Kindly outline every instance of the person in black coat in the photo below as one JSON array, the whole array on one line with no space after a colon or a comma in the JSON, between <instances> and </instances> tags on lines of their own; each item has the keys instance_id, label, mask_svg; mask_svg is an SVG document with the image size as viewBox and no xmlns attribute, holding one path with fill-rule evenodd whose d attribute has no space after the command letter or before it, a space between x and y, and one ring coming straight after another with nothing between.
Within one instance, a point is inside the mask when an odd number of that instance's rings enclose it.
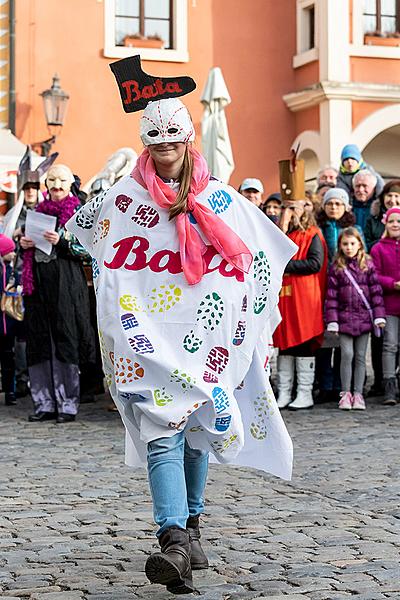
<instances>
[{"instance_id":1,"label":"person in black coat","mask_svg":"<svg viewBox=\"0 0 400 600\"><path fill-rule=\"evenodd\" d=\"M57 217L56 231L45 231L43 236L51 245L51 251L49 255L36 248L32 240L25 235L21 237L20 243L24 251L23 260L22 282L25 296L25 321L27 340L27 358L31 391L35 412L28 420L33 421L43 421L56 418L59 424L75 420L79 406L80 394L79 365L94 362L94 333L90 321L89 297L82 262L87 253L74 237L65 231L64 226L80 205L80 200L69 192L74 179L71 170L62 165L54 165L49 169L46 182L49 192L37 207L35 211Z\"/></svg>"}]
</instances>

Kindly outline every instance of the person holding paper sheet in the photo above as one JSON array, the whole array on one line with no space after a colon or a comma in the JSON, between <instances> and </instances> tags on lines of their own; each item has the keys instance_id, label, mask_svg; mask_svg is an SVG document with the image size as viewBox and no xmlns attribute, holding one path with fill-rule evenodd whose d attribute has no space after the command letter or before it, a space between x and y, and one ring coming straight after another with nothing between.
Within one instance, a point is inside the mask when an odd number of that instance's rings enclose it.
<instances>
[{"instance_id":1,"label":"person holding paper sheet","mask_svg":"<svg viewBox=\"0 0 400 600\"><path fill-rule=\"evenodd\" d=\"M94 362L94 333L90 323L88 292L81 259L89 256L73 235L65 232L64 225L80 207L80 200L69 192L74 179L71 170L63 165L54 165L49 169L46 181L48 191L42 203L38 204L35 210L38 215L56 217L56 224L43 233L44 240L50 244L50 254L39 249L28 235L22 236L20 242L23 252L22 282L25 299L25 321L27 337L27 360L35 413L29 417L30 421L43 421L54 419L59 423L74 421L78 411L80 394L79 377L79 364Z\"/></svg>"}]
</instances>

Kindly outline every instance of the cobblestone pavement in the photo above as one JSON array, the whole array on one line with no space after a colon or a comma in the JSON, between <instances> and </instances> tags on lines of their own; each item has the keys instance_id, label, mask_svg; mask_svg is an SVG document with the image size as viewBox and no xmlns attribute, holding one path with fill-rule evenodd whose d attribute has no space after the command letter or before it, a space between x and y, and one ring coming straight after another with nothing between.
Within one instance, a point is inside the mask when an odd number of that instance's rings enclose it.
<instances>
[{"instance_id":1,"label":"cobblestone pavement","mask_svg":"<svg viewBox=\"0 0 400 600\"><path fill-rule=\"evenodd\" d=\"M302 413L284 413L295 447L294 481L288 483L249 469L212 466L207 489L208 512L203 521L204 546L210 558L211 569L194 573L195 584L203 600L267 598L271 600L343 600L356 595L359 600L400 599L399 525L400 521L399 444L400 407L383 407L371 400L366 413L341 413L330 403ZM118 414L106 412L107 398L100 398L96 403L83 405L79 421L68 425L30 424L25 419L31 407L26 399L17 408L0 405L0 600L124 600L173 598L162 587L148 584L143 571L146 556L155 546L150 499L144 470L129 470L123 463L123 431Z\"/></svg>"}]
</instances>

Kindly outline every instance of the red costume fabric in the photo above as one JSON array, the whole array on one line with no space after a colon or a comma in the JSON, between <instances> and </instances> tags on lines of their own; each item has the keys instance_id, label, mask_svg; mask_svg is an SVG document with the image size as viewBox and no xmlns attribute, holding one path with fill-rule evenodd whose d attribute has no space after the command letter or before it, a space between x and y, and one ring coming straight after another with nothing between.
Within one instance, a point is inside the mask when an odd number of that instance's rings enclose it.
<instances>
[{"instance_id":1,"label":"red costume fabric","mask_svg":"<svg viewBox=\"0 0 400 600\"><path fill-rule=\"evenodd\" d=\"M289 238L298 245L299 249L292 260L305 260L313 238L317 234L324 248L324 263L319 272L308 275L300 275L285 273L280 294L279 305L282 320L273 337L274 346L282 350L296 346L319 336L321 344L324 331L323 306L325 297L327 270L327 250L325 241L319 228L312 226L305 231L298 229L288 234Z\"/></svg>"}]
</instances>

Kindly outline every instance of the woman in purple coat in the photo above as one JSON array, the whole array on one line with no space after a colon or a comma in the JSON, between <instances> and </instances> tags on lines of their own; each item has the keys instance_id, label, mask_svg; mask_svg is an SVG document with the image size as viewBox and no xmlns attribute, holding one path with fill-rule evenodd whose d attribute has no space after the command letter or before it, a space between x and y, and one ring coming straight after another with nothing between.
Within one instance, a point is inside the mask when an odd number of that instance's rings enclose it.
<instances>
[{"instance_id":1,"label":"woman in purple coat","mask_svg":"<svg viewBox=\"0 0 400 600\"><path fill-rule=\"evenodd\" d=\"M338 243L339 249L330 271L328 281L327 297L325 305L325 320L327 324L327 330L338 333L340 338L341 358L340 373L342 390L340 397L339 408L346 410L352 409L365 410L366 406L362 393L365 376L365 359L369 334L374 327L381 328L385 326L385 313L383 303L382 292L373 263L366 253L362 238L358 230L353 227L348 227L340 234ZM351 393L352 373L354 377L354 394ZM353 355L354 357L354 374L352 372Z\"/></svg>"},{"instance_id":2,"label":"woman in purple coat","mask_svg":"<svg viewBox=\"0 0 400 600\"><path fill-rule=\"evenodd\" d=\"M383 403L387 405L397 404L398 389L395 375L396 367L396 360L400 347L400 207L393 207L387 211L383 219L385 227L383 238L372 247L371 254L377 273L379 282L382 287L387 322L385 332L383 347L383 370L385 390Z\"/></svg>"}]
</instances>

